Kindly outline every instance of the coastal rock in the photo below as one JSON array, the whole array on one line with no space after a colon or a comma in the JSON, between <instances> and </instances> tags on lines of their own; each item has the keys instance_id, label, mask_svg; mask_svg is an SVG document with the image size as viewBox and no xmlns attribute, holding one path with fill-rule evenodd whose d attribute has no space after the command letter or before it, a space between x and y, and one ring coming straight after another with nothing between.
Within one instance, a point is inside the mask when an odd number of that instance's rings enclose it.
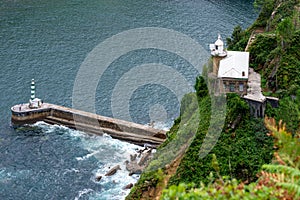
<instances>
[{"instance_id":1,"label":"coastal rock","mask_svg":"<svg viewBox=\"0 0 300 200\"><path fill-rule=\"evenodd\" d=\"M130 176L134 174L141 174L144 168L144 167L138 165L137 162L138 161L135 161L131 162L127 161L125 162L126 166L126 169L130 172L129 174Z\"/></svg>"},{"instance_id":2,"label":"coastal rock","mask_svg":"<svg viewBox=\"0 0 300 200\"><path fill-rule=\"evenodd\" d=\"M123 187L123 189L131 189L133 186L133 184L131 183Z\"/></svg>"},{"instance_id":3,"label":"coastal rock","mask_svg":"<svg viewBox=\"0 0 300 200\"><path fill-rule=\"evenodd\" d=\"M140 166L145 165L147 161L148 161L151 154L152 149L149 150L143 155L138 164Z\"/></svg>"},{"instance_id":4,"label":"coastal rock","mask_svg":"<svg viewBox=\"0 0 300 200\"><path fill-rule=\"evenodd\" d=\"M118 165L114 167L108 171L105 175L106 176L111 176L115 174L118 170L121 170L120 166Z\"/></svg>"},{"instance_id":5,"label":"coastal rock","mask_svg":"<svg viewBox=\"0 0 300 200\"><path fill-rule=\"evenodd\" d=\"M141 174L143 170L144 170L147 165L149 160L151 157L152 153L152 149L147 147L144 147L146 148L137 151L138 154L139 153L138 157L135 153L135 155L130 155L130 161L125 161L126 168L129 172L129 176L133 175L134 174ZM139 158L140 157L139 161L137 158L137 157Z\"/></svg>"},{"instance_id":6,"label":"coastal rock","mask_svg":"<svg viewBox=\"0 0 300 200\"><path fill-rule=\"evenodd\" d=\"M130 155L130 159L131 161L135 161L137 157L137 154L133 154L135 155Z\"/></svg>"},{"instance_id":7,"label":"coastal rock","mask_svg":"<svg viewBox=\"0 0 300 200\"><path fill-rule=\"evenodd\" d=\"M98 182L102 179L102 178L101 174L100 176L96 176L95 180Z\"/></svg>"},{"instance_id":8,"label":"coastal rock","mask_svg":"<svg viewBox=\"0 0 300 200\"><path fill-rule=\"evenodd\" d=\"M137 151L138 155L138 157L139 159L144 152L145 151L149 148L147 147L143 148L145 149L141 149Z\"/></svg>"}]
</instances>

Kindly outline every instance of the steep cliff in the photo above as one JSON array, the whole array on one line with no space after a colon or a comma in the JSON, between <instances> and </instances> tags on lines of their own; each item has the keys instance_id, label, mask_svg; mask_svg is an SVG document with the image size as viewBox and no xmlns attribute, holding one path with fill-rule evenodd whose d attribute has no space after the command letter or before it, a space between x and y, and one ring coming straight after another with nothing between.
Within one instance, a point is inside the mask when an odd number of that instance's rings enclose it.
<instances>
[{"instance_id":1,"label":"steep cliff","mask_svg":"<svg viewBox=\"0 0 300 200\"><path fill-rule=\"evenodd\" d=\"M221 109L212 118L212 112L216 112L211 105L221 100L212 99L207 88L207 77L199 77L195 83L196 94L188 94L183 98L181 106L181 116L175 121L174 125L168 133L168 139L158 150L155 157L132 190L127 199L160 199L164 189L169 188L165 193L166 199L184 194L188 188L203 187L203 184L210 184L216 181L230 180L227 186L238 187L234 181L248 183L257 181L257 174L263 165L272 161L274 151L273 146L273 138L268 136L263 119L255 119L249 116L249 106L238 96L233 94L226 97L226 116L220 136L215 135L216 140L206 147L209 152L203 157L200 153L212 124L221 119L222 113L218 113ZM295 134L299 131L300 113L300 56L299 51L300 47L299 12L300 5L299 0L282 1L278 0L258 0L254 3L261 11L259 16L252 26L245 30L238 27L234 29L232 37L227 39L228 49L233 50L246 50L250 52L250 65L262 75L262 84L263 91L266 95L280 98L279 108L267 107L266 114L278 120L282 119L287 125L287 129ZM266 198L275 194L267 190L263 190ZM203 189L210 190L219 188L207 188ZM210 68L208 63L206 70ZM186 185L178 185L183 182ZM261 195L256 193L252 195ZM225 187L223 182L221 185Z\"/></svg>"}]
</instances>

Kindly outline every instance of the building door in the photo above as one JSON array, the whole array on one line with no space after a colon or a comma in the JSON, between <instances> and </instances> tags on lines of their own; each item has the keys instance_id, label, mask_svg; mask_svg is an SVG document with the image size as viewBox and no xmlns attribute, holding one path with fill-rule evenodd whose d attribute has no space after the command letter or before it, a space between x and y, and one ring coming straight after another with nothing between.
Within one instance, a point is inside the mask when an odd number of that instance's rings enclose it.
<instances>
[{"instance_id":1,"label":"building door","mask_svg":"<svg viewBox=\"0 0 300 200\"><path fill-rule=\"evenodd\" d=\"M245 84L241 83L239 85L239 91L242 92L244 91L244 85Z\"/></svg>"}]
</instances>

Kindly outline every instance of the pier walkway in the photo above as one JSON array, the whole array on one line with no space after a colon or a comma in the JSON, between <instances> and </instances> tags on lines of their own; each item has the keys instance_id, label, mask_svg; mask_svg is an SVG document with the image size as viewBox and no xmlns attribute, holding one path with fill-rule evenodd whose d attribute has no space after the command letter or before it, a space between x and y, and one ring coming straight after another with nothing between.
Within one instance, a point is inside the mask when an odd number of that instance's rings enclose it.
<instances>
[{"instance_id":1,"label":"pier walkway","mask_svg":"<svg viewBox=\"0 0 300 200\"><path fill-rule=\"evenodd\" d=\"M46 103L41 104L39 108L30 108L28 103L26 104L22 104L16 105L11 108L12 114L12 123L16 125L20 125L34 123L38 121L43 121L52 124L64 125L70 128L80 130L85 132L94 134L101 135L105 133L109 135L114 138L130 142L135 144L142 145L148 144L155 147L165 141L166 137L166 131L156 129L148 126L126 121L108 117L103 116L92 113L87 112L52 104Z\"/></svg>"}]
</instances>

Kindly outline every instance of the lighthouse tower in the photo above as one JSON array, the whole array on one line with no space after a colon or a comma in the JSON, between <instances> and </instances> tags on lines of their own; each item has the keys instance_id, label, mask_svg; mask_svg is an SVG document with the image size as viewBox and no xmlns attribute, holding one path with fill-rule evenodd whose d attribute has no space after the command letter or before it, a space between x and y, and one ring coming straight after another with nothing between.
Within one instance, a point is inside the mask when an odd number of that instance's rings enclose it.
<instances>
[{"instance_id":1,"label":"lighthouse tower","mask_svg":"<svg viewBox=\"0 0 300 200\"><path fill-rule=\"evenodd\" d=\"M31 81L31 100L32 102L35 98L35 82L33 78Z\"/></svg>"},{"instance_id":2,"label":"lighthouse tower","mask_svg":"<svg viewBox=\"0 0 300 200\"><path fill-rule=\"evenodd\" d=\"M210 44L211 56L212 54L213 60L213 74L215 74L217 76L218 73L220 60L227 56L227 52L224 49L224 42L223 42L220 34L219 33L218 38L214 44Z\"/></svg>"},{"instance_id":3,"label":"lighthouse tower","mask_svg":"<svg viewBox=\"0 0 300 200\"><path fill-rule=\"evenodd\" d=\"M41 99L36 98L35 95L35 82L33 78L31 81L31 97L29 101L29 108L33 108L32 109L41 107L42 103Z\"/></svg>"}]
</instances>

